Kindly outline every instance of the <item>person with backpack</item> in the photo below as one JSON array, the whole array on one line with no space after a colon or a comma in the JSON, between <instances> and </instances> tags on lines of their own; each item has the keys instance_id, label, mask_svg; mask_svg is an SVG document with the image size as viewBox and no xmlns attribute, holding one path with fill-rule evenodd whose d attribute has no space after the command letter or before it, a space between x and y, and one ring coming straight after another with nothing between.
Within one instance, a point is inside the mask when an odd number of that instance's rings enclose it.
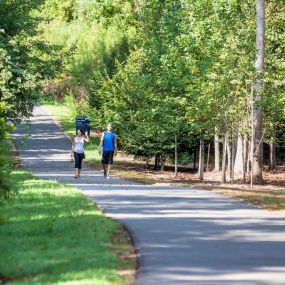
<instances>
[{"instance_id":1,"label":"person with backpack","mask_svg":"<svg viewBox=\"0 0 285 285\"><path fill-rule=\"evenodd\" d=\"M75 175L74 177L75 179L80 178L81 170L82 166L82 162L85 157L84 150L84 142L90 142L90 141L87 130L85 133L85 137L82 136L82 129L78 129L76 133L76 137L74 139L72 144L72 148L71 157L73 156L75 161Z\"/></svg>"},{"instance_id":2,"label":"person with backpack","mask_svg":"<svg viewBox=\"0 0 285 285\"><path fill-rule=\"evenodd\" d=\"M113 132L112 128L113 128L111 123L110 122L107 126L107 130L102 134L99 146L99 155L103 154L102 155L102 163L104 171L104 177L107 179L111 178L110 177L110 172L111 166L113 163L113 156L117 154L117 138L115 133Z\"/></svg>"}]
</instances>

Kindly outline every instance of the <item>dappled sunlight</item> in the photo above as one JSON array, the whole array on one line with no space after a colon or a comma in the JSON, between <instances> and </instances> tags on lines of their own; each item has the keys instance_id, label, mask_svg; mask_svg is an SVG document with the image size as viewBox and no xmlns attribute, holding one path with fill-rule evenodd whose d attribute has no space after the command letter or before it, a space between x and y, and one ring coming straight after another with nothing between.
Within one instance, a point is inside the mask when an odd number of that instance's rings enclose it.
<instances>
[{"instance_id":1,"label":"dappled sunlight","mask_svg":"<svg viewBox=\"0 0 285 285\"><path fill-rule=\"evenodd\" d=\"M278 267L274 268L271 274L265 274L266 268L257 268L253 271L249 270L245 267L239 270L232 270L227 273L221 272L217 270L211 269L208 270L203 267L199 268L193 268L189 267L188 271L178 269L180 268L166 268L166 274L154 274L153 279L151 284L155 284L155 282L160 282L161 280L165 280L166 284L174 284L171 282L176 282L175 284L182 284L186 285L189 284L204 285L208 284L219 285L261 285L269 284L276 285L283 285L283 275L280 271ZM178 276L173 272L179 272L179 276ZM256 281L257 278L264 281Z\"/></svg>"}]
</instances>

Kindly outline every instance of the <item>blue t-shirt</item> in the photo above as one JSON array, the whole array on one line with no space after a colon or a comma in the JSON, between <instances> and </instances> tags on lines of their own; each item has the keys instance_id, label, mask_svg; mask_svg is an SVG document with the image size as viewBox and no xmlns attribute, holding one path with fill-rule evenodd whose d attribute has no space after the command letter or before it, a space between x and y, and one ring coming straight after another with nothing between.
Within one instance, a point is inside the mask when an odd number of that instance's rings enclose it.
<instances>
[{"instance_id":1,"label":"blue t-shirt","mask_svg":"<svg viewBox=\"0 0 285 285\"><path fill-rule=\"evenodd\" d=\"M114 132L112 131L110 132L106 131L104 132L103 147L103 151L114 151L115 147L115 138L116 136Z\"/></svg>"}]
</instances>

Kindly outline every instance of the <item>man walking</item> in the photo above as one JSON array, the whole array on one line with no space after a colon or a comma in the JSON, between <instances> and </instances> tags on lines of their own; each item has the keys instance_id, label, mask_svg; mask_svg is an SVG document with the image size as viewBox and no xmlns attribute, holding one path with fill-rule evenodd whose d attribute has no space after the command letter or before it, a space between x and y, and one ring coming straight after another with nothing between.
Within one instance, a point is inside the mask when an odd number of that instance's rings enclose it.
<instances>
[{"instance_id":1,"label":"man walking","mask_svg":"<svg viewBox=\"0 0 285 285\"><path fill-rule=\"evenodd\" d=\"M107 126L107 131L104 132L101 137L99 148L99 152L100 156L102 154L102 161L104 172L104 177L108 179L110 178L110 172L111 166L113 163L113 159L114 153L117 154L117 140L116 135L112 130L112 125L110 122ZM103 148L103 152L102 153L102 148Z\"/></svg>"}]
</instances>

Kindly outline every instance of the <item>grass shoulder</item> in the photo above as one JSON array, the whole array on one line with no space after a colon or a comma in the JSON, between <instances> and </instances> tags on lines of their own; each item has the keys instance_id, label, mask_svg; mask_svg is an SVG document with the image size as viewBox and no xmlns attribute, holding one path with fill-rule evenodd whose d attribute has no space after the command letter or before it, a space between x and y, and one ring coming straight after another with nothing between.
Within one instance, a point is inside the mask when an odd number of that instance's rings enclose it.
<instances>
[{"instance_id":1,"label":"grass shoulder","mask_svg":"<svg viewBox=\"0 0 285 285\"><path fill-rule=\"evenodd\" d=\"M54 181L44 180L35 178L29 173L21 169L13 168L10 173L10 177L17 191L11 199L0 200L0 283L8 282L12 284L83 284L114 285L129 284L133 283L136 264L136 258L130 238L124 227L117 222L107 217L98 209L94 203L74 188Z\"/></svg>"}]
</instances>

